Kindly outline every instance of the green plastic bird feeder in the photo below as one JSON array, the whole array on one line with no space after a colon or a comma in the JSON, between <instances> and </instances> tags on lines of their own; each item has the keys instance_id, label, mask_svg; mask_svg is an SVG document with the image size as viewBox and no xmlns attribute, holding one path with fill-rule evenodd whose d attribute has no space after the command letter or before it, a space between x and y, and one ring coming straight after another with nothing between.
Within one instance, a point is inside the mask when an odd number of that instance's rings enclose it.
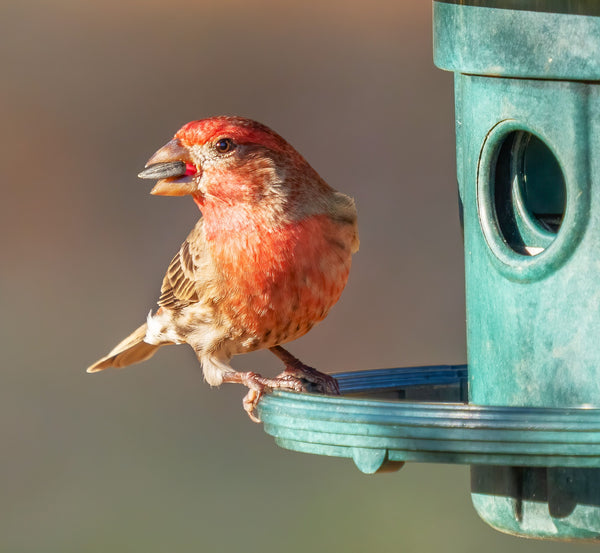
<instances>
[{"instance_id":1,"label":"green plastic bird feeder","mask_svg":"<svg viewBox=\"0 0 600 553\"><path fill-rule=\"evenodd\" d=\"M459 0L434 2L434 60L437 66L455 73L457 167L465 246L468 365L367 371L337 375L343 397L277 392L262 399L258 410L267 430L281 446L298 451L352 458L359 469L367 473L397 469L407 460L471 464L473 503L481 518L499 530L528 537L600 541L600 201L600 3L593 0Z\"/></svg>"}]
</instances>

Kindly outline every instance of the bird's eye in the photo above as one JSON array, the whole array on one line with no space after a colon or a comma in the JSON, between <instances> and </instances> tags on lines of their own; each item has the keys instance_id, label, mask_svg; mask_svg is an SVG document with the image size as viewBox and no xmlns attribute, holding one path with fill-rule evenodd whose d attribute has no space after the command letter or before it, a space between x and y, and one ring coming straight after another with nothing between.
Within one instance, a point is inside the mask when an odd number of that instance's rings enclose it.
<instances>
[{"instance_id":1,"label":"bird's eye","mask_svg":"<svg viewBox=\"0 0 600 553\"><path fill-rule=\"evenodd\" d=\"M232 139L226 138L222 138L216 142L215 147L216 151L220 154L224 154L231 151L235 148L235 144Z\"/></svg>"}]
</instances>

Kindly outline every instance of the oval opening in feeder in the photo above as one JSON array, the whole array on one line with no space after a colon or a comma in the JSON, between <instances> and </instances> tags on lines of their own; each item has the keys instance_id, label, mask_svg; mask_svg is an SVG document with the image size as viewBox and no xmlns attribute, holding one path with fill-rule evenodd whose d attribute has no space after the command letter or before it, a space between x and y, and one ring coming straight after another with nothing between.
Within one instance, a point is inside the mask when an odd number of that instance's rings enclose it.
<instances>
[{"instance_id":1,"label":"oval opening in feeder","mask_svg":"<svg viewBox=\"0 0 600 553\"><path fill-rule=\"evenodd\" d=\"M499 148L495 169L491 175L494 180L493 187L493 198L496 217L499 229L509 247L521 255L534 256L544 251L555 239L563 220L566 204L566 189L565 180L558 161L546 144L534 134L524 131L513 131L506 136Z\"/></svg>"}]
</instances>

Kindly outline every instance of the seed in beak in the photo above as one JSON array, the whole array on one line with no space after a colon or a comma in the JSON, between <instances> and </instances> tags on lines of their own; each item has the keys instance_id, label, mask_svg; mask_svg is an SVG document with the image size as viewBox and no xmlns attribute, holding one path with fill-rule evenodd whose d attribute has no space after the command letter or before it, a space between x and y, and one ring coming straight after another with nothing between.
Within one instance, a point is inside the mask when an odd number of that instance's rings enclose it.
<instances>
[{"instance_id":1,"label":"seed in beak","mask_svg":"<svg viewBox=\"0 0 600 553\"><path fill-rule=\"evenodd\" d=\"M196 167L192 164L181 161L174 161L170 162L162 162L149 165L142 171L138 175L139 178L146 179L153 179L157 180L172 177L188 176L193 175L197 172Z\"/></svg>"}]
</instances>

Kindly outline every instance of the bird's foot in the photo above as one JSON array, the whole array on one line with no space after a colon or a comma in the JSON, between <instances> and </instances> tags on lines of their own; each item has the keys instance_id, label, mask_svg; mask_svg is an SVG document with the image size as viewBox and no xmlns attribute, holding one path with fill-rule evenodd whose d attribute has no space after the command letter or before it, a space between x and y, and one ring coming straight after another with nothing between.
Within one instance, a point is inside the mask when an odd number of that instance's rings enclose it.
<instances>
[{"instance_id":1,"label":"bird's foot","mask_svg":"<svg viewBox=\"0 0 600 553\"><path fill-rule=\"evenodd\" d=\"M340 395L339 384L335 378L306 365L280 346L276 346L269 349L285 363L286 369L276 378L294 378L302 380L312 385L312 386L305 387L306 391L315 391L330 395Z\"/></svg>"},{"instance_id":2,"label":"bird's foot","mask_svg":"<svg viewBox=\"0 0 600 553\"><path fill-rule=\"evenodd\" d=\"M292 366L286 366L286 369L278 375L278 378L283 378L290 377L302 380L307 382L310 386L305 386L305 391L314 391L329 395L340 395L339 384L335 378L306 365L300 363L300 366L296 365Z\"/></svg>"},{"instance_id":3,"label":"bird's foot","mask_svg":"<svg viewBox=\"0 0 600 553\"><path fill-rule=\"evenodd\" d=\"M292 375L283 373L277 377L273 378L266 378L254 372L235 372L225 376L223 382L240 383L250 388L243 400L243 407L250 419L257 423L261 422L255 413L256 408L260 400L265 394L277 389L287 390L299 392L307 391L306 384L303 380Z\"/></svg>"}]
</instances>

